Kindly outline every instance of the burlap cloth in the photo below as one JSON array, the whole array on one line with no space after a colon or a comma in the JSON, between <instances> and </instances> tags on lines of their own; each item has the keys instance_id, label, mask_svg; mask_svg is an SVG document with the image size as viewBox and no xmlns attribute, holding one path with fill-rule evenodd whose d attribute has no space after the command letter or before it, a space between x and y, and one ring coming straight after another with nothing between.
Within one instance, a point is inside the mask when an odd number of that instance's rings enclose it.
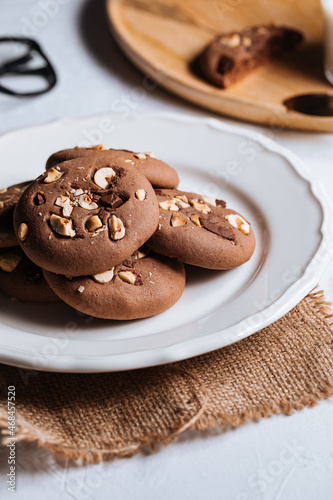
<instances>
[{"instance_id":1,"label":"burlap cloth","mask_svg":"<svg viewBox=\"0 0 333 500\"><path fill-rule=\"evenodd\" d=\"M332 312L321 291L309 295L284 317L256 334L223 349L170 365L125 372L102 374L60 374L26 371L0 364L1 397L0 402L0 423L2 444L6 444L7 412L7 389L10 384L16 386L16 440L33 441L64 457L80 458L84 461L95 462L119 456L131 456L144 445L167 444L183 431L192 428L203 430L216 426L221 428L236 427L246 422L277 413L289 414L306 406L314 406L318 401L333 395L333 325Z\"/></svg>"}]
</instances>

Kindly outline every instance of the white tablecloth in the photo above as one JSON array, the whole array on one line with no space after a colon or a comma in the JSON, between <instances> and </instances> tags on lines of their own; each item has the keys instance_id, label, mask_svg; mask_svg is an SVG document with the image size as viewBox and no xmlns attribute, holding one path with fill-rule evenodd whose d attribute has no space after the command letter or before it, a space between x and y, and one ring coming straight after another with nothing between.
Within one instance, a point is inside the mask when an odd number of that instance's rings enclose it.
<instances>
[{"instance_id":1,"label":"white tablecloth","mask_svg":"<svg viewBox=\"0 0 333 500\"><path fill-rule=\"evenodd\" d=\"M199 500L204 497L213 500L325 500L333 497L333 398L288 417L278 416L248 424L234 431L223 433L216 431L205 433L188 432L180 437L177 442L154 453L146 452L127 460L117 460L111 463L85 467L69 465L43 450L27 444L18 446L17 487L16 498L40 500L71 499L183 499ZM143 77L126 59L115 45L105 25L103 0L0 0L0 35L22 35L31 36L40 42L55 66L59 79L58 84L53 91L39 98L17 99L0 94L0 133L67 117L83 117L120 110L133 111L172 111L208 115L159 89L143 91ZM259 127L244 125L264 132L299 155L314 175L325 183L327 189L333 198L333 142L331 134L316 134L287 131L274 131ZM13 498L6 490L7 450L0 450L0 499ZM333 265L319 283L326 290L328 298L333 299ZM0 169L6 168L6 163L2 157Z\"/></svg>"}]
</instances>

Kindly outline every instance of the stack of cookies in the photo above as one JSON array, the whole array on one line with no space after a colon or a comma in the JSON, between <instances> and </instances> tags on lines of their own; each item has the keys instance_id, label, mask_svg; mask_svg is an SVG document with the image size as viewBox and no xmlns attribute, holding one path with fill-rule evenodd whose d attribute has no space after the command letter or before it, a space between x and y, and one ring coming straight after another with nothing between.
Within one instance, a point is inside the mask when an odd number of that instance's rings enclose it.
<instances>
[{"instance_id":1,"label":"stack of cookies","mask_svg":"<svg viewBox=\"0 0 333 500\"><path fill-rule=\"evenodd\" d=\"M177 190L179 179L175 170L149 153L136 153L125 150L106 150L102 145L91 148L75 148L57 152L47 160L46 169L37 179L0 190L0 290L10 297L24 301L47 302L63 301L83 313L104 319L125 320L144 318L161 313L178 301L185 287L185 264L219 270L232 269L246 262L252 255L255 245L254 234L248 221L235 211L227 209L224 201L204 197L197 194Z\"/></svg>"}]
</instances>

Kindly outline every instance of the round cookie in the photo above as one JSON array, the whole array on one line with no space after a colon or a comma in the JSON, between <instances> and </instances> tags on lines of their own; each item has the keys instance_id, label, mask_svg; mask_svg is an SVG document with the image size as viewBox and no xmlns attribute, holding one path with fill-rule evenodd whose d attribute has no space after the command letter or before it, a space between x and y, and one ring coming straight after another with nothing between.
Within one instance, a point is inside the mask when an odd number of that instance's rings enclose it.
<instances>
[{"instance_id":1,"label":"round cookie","mask_svg":"<svg viewBox=\"0 0 333 500\"><path fill-rule=\"evenodd\" d=\"M105 149L104 146L96 146L89 148L85 148L77 147L56 152L50 156L46 163L46 169L53 167L64 161L98 154L102 157L106 157L120 165L136 167L142 174L144 174L154 187L159 188L176 188L179 183L179 178L177 173L172 167L160 160L156 159L152 153L137 153L127 150Z\"/></svg>"},{"instance_id":2,"label":"round cookie","mask_svg":"<svg viewBox=\"0 0 333 500\"><path fill-rule=\"evenodd\" d=\"M98 318L118 320L128 320L144 318L156 315L166 310L176 303L182 295L185 285L185 272L183 264L175 260L159 255L150 255L139 259L133 256L109 271L101 275L70 278L45 271L44 272L45 277L50 286L61 299L74 308L84 313ZM145 255L138 251L135 256Z\"/></svg>"},{"instance_id":3,"label":"round cookie","mask_svg":"<svg viewBox=\"0 0 333 500\"><path fill-rule=\"evenodd\" d=\"M0 248L6 248L17 245L18 243L14 230L13 223L13 216L15 207L17 203L23 192L32 181L29 181L11 186L7 188L0 189Z\"/></svg>"},{"instance_id":4,"label":"round cookie","mask_svg":"<svg viewBox=\"0 0 333 500\"><path fill-rule=\"evenodd\" d=\"M252 229L247 221L235 211L227 209L224 201L203 197L197 194L174 190L155 190L160 208L160 222L157 230L147 243L150 248L157 252L177 259L185 263L209 269L223 270L235 268L249 260L255 250L255 238Z\"/></svg>"},{"instance_id":5,"label":"round cookie","mask_svg":"<svg viewBox=\"0 0 333 500\"><path fill-rule=\"evenodd\" d=\"M59 298L51 289L44 278L42 270L27 258L20 247L15 247L0 250L0 291L10 297L26 302L38 302L43 303L60 302Z\"/></svg>"},{"instance_id":6,"label":"round cookie","mask_svg":"<svg viewBox=\"0 0 333 500\"><path fill-rule=\"evenodd\" d=\"M158 224L158 204L153 188L147 179L137 170L119 166L105 158L92 156L61 163L57 168L49 169L30 185L19 200L14 213L14 226L19 242L27 256L39 266L52 272L75 276L100 273L118 264L128 257L152 235Z\"/></svg>"}]
</instances>

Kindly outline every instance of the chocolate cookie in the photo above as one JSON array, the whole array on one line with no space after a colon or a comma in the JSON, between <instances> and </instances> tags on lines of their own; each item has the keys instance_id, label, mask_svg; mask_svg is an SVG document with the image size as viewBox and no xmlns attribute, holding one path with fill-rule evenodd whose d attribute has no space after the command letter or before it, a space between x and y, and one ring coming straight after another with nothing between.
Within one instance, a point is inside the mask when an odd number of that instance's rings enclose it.
<instances>
[{"instance_id":1,"label":"chocolate cookie","mask_svg":"<svg viewBox=\"0 0 333 500\"><path fill-rule=\"evenodd\" d=\"M140 250L133 256L114 268L100 275L70 278L44 271L45 277L50 286L61 299L74 308L86 314L100 318L118 320L129 320L150 317L158 314L166 310L176 303L182 295L185 285L185 274L184 267L180 262L158 255L150 255L146 257Z\"/></svg>"},{"instance_id":2,"label":"chocolate cookie","mask_svg":"<svg viewBox=\"0 0 333 500\"><path fill-rule=\"evenodd\" d=\"M15 207L20 197L23 192L32 181L29 181L11 186L7 188L0 189L0 248L7 248L18 244L13 225L13 216Z\"/></svg>"},{"instance_id":3,"label":"chocolate cookie","mask_svg":"<svg viewBox=\"0 0 333 500\"><path fill-rule=\"evenodd\" d=\"M255 237L250 225L243 217L233 210L227 209L224 201L203 197L197 194L174 190L156 190L160 208L160 222L157 230L147 243L150 248L159 253L192 265L210 269L224 270L234 268L246 262L252 256L255 246Z\"/></svg>"},{"instance_id":4,"label":"chocolate cookie","mask_svg":"<svg viewBox=\"0 0 333 500\"><path fill-rule=\"evenodd\" d=\"M99 154L102 158L106 157L110 161L114 161L116 165L122 166L123 165L137 168L143 174L144 174L154 187L161 188L174 188L178 186L179 180L178 174L173 168L162 161L155 158L152 153L137 153L126 150L106 149L102 146L97 146L90 148L84 148L78 147L71 149L66 149L55 153L48 158L46 165L46 169L54 167L63 161Z\"/></svg>"},{"instance_id":5,"label":"chocolate cookie","mask_svg":"<svg viewBox=\"0 0 333 500\"><path fill-rule=\"evenodd\" d=\"M43 275L42 270L27 258L20 247L14 247L0 250L0 291L10 297L26 302L58 302L61 300L54 293L48 285Z\"/></svg>"},{"instance_id":6,"label":"chocolate cookie","mask_svg":"<svg viewBox=\"0 0 333 500\"><path fill-rule=\"evenodd\" d=\"M58 167L49 169L30 185L19 200L14 213L14 226L19 242L27 256L39 266L52 272L74 276L101 273L121 262L130 255L152 235L158 224L158 204L153 188L147 179L136 169L119 166L105 158L91 156L61 163Z\"/></svg>"},{"instance_id":7,"label":"chocolate cookie","mask_svg":"<svg viewBox=\"0 0 333 500\"><path fill-rule=\"evenodd\" d=\"M267 26L258 26L246 29L240 32L235 31L224 35L220 35L206 47L199 59L200 66L204 76L211 83L222 88L226 88L240 80L256 68L285 51L294 49L303 39L303 35L299 32L295 30L283 27L269 25Z\"/></svg>"}]
</instances>

